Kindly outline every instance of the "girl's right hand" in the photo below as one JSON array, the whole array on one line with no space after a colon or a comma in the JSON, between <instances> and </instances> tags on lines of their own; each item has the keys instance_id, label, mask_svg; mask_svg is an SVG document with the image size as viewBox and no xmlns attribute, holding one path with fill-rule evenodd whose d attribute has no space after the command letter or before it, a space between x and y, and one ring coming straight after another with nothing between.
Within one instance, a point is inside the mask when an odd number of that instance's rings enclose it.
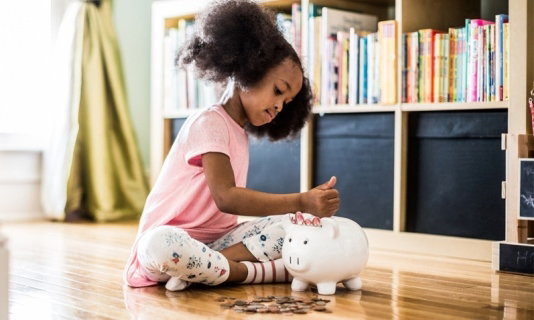
<instances>
[{"instance_id":1,"label":"girl's right hand","mask_svg":"<svg viewBox=\"0 0 534 320\"><path fill-rule=\"evenodd\" d=\"M339 193L334 187L336 183L336 178L334 175L329 181L302 194L302 211L312 214L319 217L332 217L338 209L340 204Z\"/></svg>"}]
</instances>

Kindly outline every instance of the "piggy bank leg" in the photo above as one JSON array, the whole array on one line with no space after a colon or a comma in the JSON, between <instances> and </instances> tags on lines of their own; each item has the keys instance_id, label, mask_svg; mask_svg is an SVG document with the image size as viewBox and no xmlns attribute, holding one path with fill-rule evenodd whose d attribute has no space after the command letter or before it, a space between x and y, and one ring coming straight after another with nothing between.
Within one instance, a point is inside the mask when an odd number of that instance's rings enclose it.
<instances>
[{"instance_id":1,"label":"piggy bank leg","mask_svg":"<svg viewBox=\"0 0 534 320\"><path fill-rule=\"evenodd\" d=\"M336 290L336 283L334 282L330 282L326 283L318 283L317 286L318 293L322 295L331 295L335 294Z\"/></svg>"},{"instance_id":2,"label":"piggy bank leg","mask_svg":"<svg viewBox=\"0 0 534 320\"><path fill-rule=\"evenodd\" d=\"M308 287L308 283L297 278L294 278L292 282L292 283L291 287L293 291L305 291Z\"/></svg>"},{"instance_id":3,"label":"piggy bank leg","mask_svg":"<svg viewBox=\"0 0 534 320\"><path fill-rule=\"evenodd\" d=\"M360 290L362 287L362 282L360 277L358 276L357 276L344 281L343 280L343 284L347 289L352 290Z\"/></svg>"}]
</instances>

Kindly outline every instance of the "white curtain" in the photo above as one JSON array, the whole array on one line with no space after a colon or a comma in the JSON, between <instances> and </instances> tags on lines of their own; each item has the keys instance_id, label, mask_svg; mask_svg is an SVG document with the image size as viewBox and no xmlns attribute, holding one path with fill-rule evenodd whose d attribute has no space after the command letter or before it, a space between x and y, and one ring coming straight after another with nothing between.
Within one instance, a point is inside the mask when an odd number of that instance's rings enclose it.
<instances>
[{"instance_id":1,"label":"white curtain","mask_svg":"<svg viewBox=\"0 0 534 320\"><path fill-rule=\"evenodd\" d=\"M52 111L54 115L51 134L43 151L43 163L41 193L41 200L45 214L49 219L64 220L68 178L71 167L73 151L78 131L78 109L70 106L79 104L81 83L81 69L83 38L83 29L85 4L80 1L70 1L58 30L58 35L53 57L54 82L52 98Z\"/></svg>"}]
</instances>

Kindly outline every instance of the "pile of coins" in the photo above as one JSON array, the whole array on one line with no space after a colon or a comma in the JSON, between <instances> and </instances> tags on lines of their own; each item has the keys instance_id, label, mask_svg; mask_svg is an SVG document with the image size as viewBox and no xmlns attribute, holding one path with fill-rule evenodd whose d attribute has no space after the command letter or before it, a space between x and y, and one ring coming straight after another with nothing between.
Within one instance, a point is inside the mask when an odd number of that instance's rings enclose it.
<instances>
[{"instance_id":1,"label":"pile of coins","mask_svg":"<svg viewBox=\"0 0 534 320\"><path fill-rule=\"evenodd\" d=\"M223 296L214 300L218 302L224 302L220 306L225 309L232 309L238 313L260 313L264 314L271 313L287 315L298 314L306 314L312 310L317 312L332 313L332 311L325 306L330 300L315 297L308 300L286 296L279 296L257 297L254 299L249 301L245 300L239 300L235 298L227 297Z\"/></svg>"}]
</instances>

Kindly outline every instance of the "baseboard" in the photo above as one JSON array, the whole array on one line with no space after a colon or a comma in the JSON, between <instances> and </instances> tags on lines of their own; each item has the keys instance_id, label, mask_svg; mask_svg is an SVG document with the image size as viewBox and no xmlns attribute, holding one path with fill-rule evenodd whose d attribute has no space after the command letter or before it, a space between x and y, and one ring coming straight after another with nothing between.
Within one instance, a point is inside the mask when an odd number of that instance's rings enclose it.
<instances>
[{"instance_id":1,"label":"baseboard","mask_svg":"<svg viewBox=\"0 0 534 320\"><path fill-rule=\"evenodd\" d=\"M41 182L41 152L37 150L8 149L9 148L0 148L0 221L16 221L43 220L45 217L42 210L40 198Z\"/></svg>"}]
</instances>

